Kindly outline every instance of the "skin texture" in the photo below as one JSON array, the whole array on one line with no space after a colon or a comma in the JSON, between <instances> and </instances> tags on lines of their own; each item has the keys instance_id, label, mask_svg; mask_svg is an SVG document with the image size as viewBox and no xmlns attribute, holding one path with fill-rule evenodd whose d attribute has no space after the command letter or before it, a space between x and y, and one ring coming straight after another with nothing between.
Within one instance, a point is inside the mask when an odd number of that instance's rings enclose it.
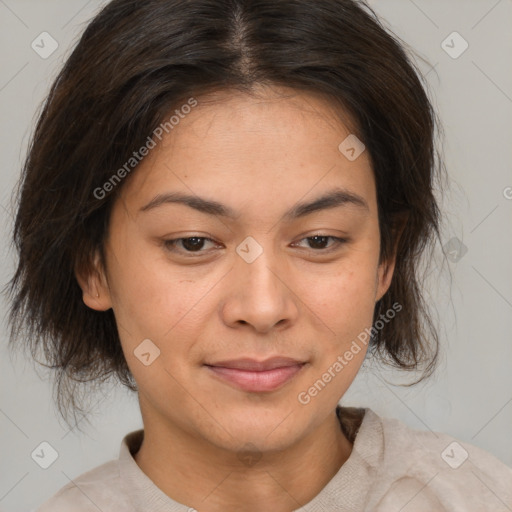
<instances>
[{"instance_id":1,"label":"skin texture","mask_svg":"<svg viewBox=\"0 0 512 512\"><path fill-rule=\"evenodd\" d=\"M201 511L289 511L301 507L319 493L350 455L352 446L340 430L334 408L356 376L366 353L365 345L307 405L296 399L319 379L365 328L371 327L374 305L389 288L395 262L378 263L380 246L375 183L367 150L350 162L337 147L351 133L324 98L284 88L265 87L257 98L242 93L224 92L198 98L199 104L162 140L127 179L113 209L106 246L107 267L87 276L78 276L84 301L90 308L103 311L113 307L126 360L139 387L139 399L145 431L144 443L135 457L137 464L169 497ZM261 361L274 356L288 356L308 363L293 378L275 391L258 393L243 391L215 376L204 364L246 356ZM157 195L173 190L217 201L237 211L235 219L208 215L181 204L167 204L145 211L139 210ZM280 217L299 202L309 202L337 186L363 197L368 209L349 203L288 221ZM161 350L159 356L147 367L133 353L143 339L149 339ZM235 250L250 235L264 251L250 264ZM164 246L164 239L207 237L203 244ZM318 234L348 239L338 247L334 239L307 240ZM252 450L254 457L250 463L241 455Z\"/></svg>"}]
</instances>

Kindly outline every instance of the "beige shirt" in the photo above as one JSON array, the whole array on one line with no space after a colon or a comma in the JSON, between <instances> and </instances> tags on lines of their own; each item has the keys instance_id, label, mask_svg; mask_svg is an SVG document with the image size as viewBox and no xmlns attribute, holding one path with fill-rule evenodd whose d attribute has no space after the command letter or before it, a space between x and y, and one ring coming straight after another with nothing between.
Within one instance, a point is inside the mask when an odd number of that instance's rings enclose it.
<instances>
[{"instance_id":1,"label":"beige shirt","mask_svg":"<svg viewBox=\"0 0 512 512\"><path fill-rule=\"evenodd\" d=\"M294 512L359 512L363 511L374 512L512 512L512 470L492 455L478 448L444 434L414 430L397 420L380 417L370 409L341 408L351 420L343 420L344 412L339 415L341 426L354 443L350 457L318 495ZM193 512L192 508L175 501L160 490L138 466L133 457L140 446L144 433L142 429L127 434L122 441L118 459L109 461L75 478L41 506L36 512ZM365 415L354 428L354 414Z\"/></svg>"}]
</instances>

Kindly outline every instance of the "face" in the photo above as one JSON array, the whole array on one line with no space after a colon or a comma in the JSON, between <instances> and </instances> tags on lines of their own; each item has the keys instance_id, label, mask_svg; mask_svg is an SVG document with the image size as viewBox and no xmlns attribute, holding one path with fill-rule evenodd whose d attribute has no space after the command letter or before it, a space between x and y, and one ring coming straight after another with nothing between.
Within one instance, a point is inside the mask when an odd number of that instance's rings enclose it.
<instances>
[{"instance_id":1,"label":"face","mask_svg":"<svg viewBox=\"0 0 512 512\"><path fill-rule=\"evenodd\" d=\"M261 451L288 448L320 427L352 382L364 358L367 345L353 341L371 325L375 303L388 289L393 263L379 265L379 232L375 183L367 150L351 161L337 147L351 133L329 105L320 97L286 89L262 89L260 97L226 93L207 96L162 139L127 180L113 209L106 249L106 270L102 278L83 284L85 303L97 310L113 307L127 363L137 383L145 427L149 421L179 431L223 449L236 451L249 442ZM307 208L302 206L337 192L330 200ZM191 196L193 203L177 202L178 195Z\"/></svg>"}]
</instances>

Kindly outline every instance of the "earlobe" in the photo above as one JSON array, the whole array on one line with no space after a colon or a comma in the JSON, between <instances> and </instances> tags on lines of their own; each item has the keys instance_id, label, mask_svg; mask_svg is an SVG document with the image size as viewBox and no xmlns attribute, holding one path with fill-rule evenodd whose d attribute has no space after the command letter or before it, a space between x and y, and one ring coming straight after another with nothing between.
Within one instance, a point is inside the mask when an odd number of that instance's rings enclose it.
<instances>
[{"instance_id":1,"label":"earlobe","mask_svg":"<svg viewBox=\"0 0 512 512\"><path fill-rule=\"evenodd\" d=\"M96 251L94 260L93 269L84 270L77 267L75 269L75 276L82 291L83 302L90 308L99 311L106 311L112 307L110 297L110 293L100 260L99 253Z\"/></svg>"},{"instance_id":2,"label":"earlobe","mask_svg":"<svg viewBox=\"0 0 512 512\"><path fill-rule=\"evenodd\" d=\"M376 302L380 300L383 297L390 287L395 268L399 242L401 238L407 222L408 216L408 212L404 212L396 215L395 224L393 231L393 248L392 253L388 260L381 263L378 268L378 274L377 278L378 280Z\"/></svg>"},{"instance_id":3,"label":"earlobe","mask_svg":"<svg viewBox=\"0 0 512 512\"><path fill-rule=\"evenodd\" d=\"M382 262L378 269L378 274L377 278L378 280L377 293L376 297L375 302L377 302L383 297L390 287L394 271L395 263L395 258L394 256L388 261Z\"/></svg>"}]
</instances>

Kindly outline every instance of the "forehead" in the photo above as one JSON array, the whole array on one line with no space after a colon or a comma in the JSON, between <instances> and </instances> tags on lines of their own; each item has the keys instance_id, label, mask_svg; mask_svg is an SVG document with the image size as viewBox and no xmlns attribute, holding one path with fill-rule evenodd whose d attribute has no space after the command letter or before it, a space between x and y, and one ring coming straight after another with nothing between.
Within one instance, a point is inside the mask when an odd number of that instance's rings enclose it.
<instances>
[{"instance_id":1,"label":"forehead","mask_svg":"<svg viewBox=\"0 0 512 512\"><path fill-rule=\"evenodd\" d=\"M342 186L368 198L370 204L374 193L373 175L367 150L351 162L340 150L340 145L352 132L354 123L340 108L320 95L283 88L267 88L258 90L256 95L225 91L198 98L198 105L189 113L180 117L179 123L174 126L139 165L123 190L123 199L130 209L137 210L145 204L157 193L179 191L204 197L221 197L235 208L258 200L260 205L294 203L309 193L312 198L328 188Z\"/></svg>"},{"instance_id":2,"label":"forehead","mask_svg":"<svg viewBox=\"0 0 512 512\"><path fill-rule=\"evenodd\" d=\"M220 91L201 97L198 104L190 114L183 116L179 123L163 141L161 149L190 145L201 146L205 144L213 146L219 143L234 145L229 148L233 151L242 144L244 148L263 143L266 149L271 149L275 136L288 138L287 146L307 139L312 146L321 138L331 135L337 140L340 136L347 135L355 131L355 124L340 106L319 93L305 92L279 86L258 86L251 94L235 91Z\"/></svg>"}]
</instances>

